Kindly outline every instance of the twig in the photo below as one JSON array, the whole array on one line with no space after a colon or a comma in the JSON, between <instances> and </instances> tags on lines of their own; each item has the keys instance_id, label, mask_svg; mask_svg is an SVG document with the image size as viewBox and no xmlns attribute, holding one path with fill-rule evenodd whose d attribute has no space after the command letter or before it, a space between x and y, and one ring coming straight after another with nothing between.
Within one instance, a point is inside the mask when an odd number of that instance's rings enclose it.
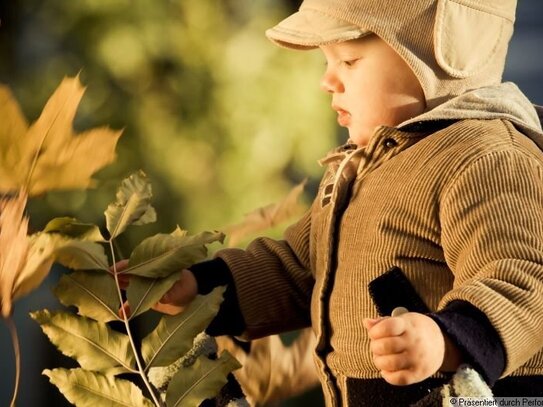
<instances>
[{"instance_id":1,"label":"twig","mask_svg":"<svg viewBox=\"0 0 543 407\"><path fill-rule=\"evenodd\" d=\"M157 407L164 407L164 405L160 399L155 393L153 386L149 382L144 369L140 360L139 354L135 345L130 328L126 311L123 305L123 300L117 273L115 255L112 239L108 240L112 257L113 268L113 272L115 280L117 290L120 302L123 319L125 326L135 358L136 363L138 368L138 372L147 388L154 402Z\"/></svg>"},{"instance_id":2,"label":"twig","mask_svg":"<svg viewBox=\"0 0 543 407\"><path fill-rule=\"evenodd\" d=\"M15 359L15 370L16 368L15 377L15 382L14 386L13 395L10 406L15 407L15 404L18 392L20 376L20 349L18 336L16 327L14 322L12 318L8 316L5 320L11 335L12 342Z\"/></svg>"}]
</instances>

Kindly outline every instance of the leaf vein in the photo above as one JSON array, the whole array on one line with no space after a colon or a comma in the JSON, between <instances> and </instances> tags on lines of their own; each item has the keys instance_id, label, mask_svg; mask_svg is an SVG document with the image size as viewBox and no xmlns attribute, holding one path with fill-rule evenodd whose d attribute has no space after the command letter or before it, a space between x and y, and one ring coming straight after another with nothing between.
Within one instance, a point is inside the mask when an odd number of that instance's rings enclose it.
<instances>
[{"instance_id":1,"label":"leaf vein","mask_svg":"<svg viewBox=\"0 0 543 407\"><path fill-rule=\"evenodd\" d=\"M141 306L145 300L145 299L154 286L157 284L157 280L155 279L151 285L150 283L150 285L143 296L141 298L135 309L132 313L133 316L135 316L138 312L141 307Z\"/></svg>"},{"instance_id":2,"label":"leaf vein","mask_svg":"<svg viewBox=\"0 0 543 407\"><path fill-rule=\"evenodd\" d=\"M116 361L122 366L129 370L133 370L131 366L125 364L125 362L117 357L117 356L113 354L106 348L101 347L88 338L76 332L71 331L66 327L62 327L57 325L58 328L70 334L79 339L83 339L83 340L102 352L107 356Z\"/></svg>"},{"instance_id":3,"label":"leaf vein","mask_svg":"<svg viewBox=\"0 0 543 407\"><path fill-rule=\"evenodd\" d=\"M84 291L86 292L97 301L105 308L114 316L116 320L121 320L115 312L100 298L96 295L92 291L88 289L83 285L79 283L79 282L69 275L66 276L71 279L74 283L76 285Z\"/></svg>"},{"instance_id":4,"label":"leaf vein","mask_svg":"<svg viewBox=\"0 0 543 407\"><path fill-rule=\"evenodd\" d=\"M206 305L206 304L207 303L203 302L199 305L199 307L194 310L191 315L190 315L183 321L178 325L175 328L172 332L167 331L166 339L162 341L162 342L159 346L155 351L153 356L149 361L148 366L151 366L153 361L155 360L158 355L159 352L163 349L174 334L191 320L197 313L200 309Z\"/></svg>"},{"instance_id":5,"label":"leaf vein","mask_svg":"<svg viewBox=\"0 0 543 407\"><path fill-rule=\"evenodd\" d=\"M135 406L131 403L127 405L122 398L118 399L114 397L110 397L91 387L86 386L83 384L77 381L76 385L81 388L91 393L107 400L113 401L119 404L125 406L131 407Z\"/></svg>"},{"instance_id":6,"label":"leaf vein","mask_svg":"<svg viewBox=\"0 0 543 407\"><path fill-rule=\"evenodd\" d=\"M174 405L174 407L177 407L179 404L186 396L188 394L195 388L204 380L208 377L212 375L215 371L222 367L223 363L219 363L211 369L205 374L196 381L194 382L192 386L191 386L185 391Z\"/></svg>"}]
</instances>

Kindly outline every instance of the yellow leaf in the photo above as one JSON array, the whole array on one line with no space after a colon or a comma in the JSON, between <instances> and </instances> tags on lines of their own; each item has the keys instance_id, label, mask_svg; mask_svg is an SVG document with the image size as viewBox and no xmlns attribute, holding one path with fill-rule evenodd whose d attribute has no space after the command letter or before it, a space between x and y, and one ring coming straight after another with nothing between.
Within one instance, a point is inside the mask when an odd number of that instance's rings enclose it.
<instances>
[{"instance_id":1,"label":"yellow leaf","mask_svg":"<svg viewBox=\"0 0 543 407\"><path fill-rule=\"evenodd\" d=\"M47 102L38 120L29 128L16 102L7 88L0 85L0 194L23 188L27 190L29 195L38 195L50 190L61 189L86 188L92 185L91 175L115 159L115 146L122 132L104 128L93 129L77 135L71 126L84 91L78 77L74 78L65 78Z\"/></svg>"},{"instance_id":2,"label":"yellow leaf","mask_svg":"<svg viewBox=\"0 0 543 407\"><path fill-rule=\"evenodd\" d=\"M25 194L21 193L16 198L0 200L0 307L2 316L6 318L11 314L12 304L12 290L18 275L24 266L28 250L27 230L28 226L28 218L23 216L27 198Z\"/></svg>"},{"instance_id":3,"label":"yellow leaf","mask_svg":"<svg viewBox=\"0 0 543 407\"><path fill-rule=\"evenodd\" d=\"M303 206L298 202L305 186L306 181L303 182L292 188L286 196L282 200L277 203L268 205L257 209L246 215L243 221L237 224L228 227L224 230L228 237L228 246L231 247L235 246L243 239L253 234L276 226L301 212Z\"/></svg>"},{"instance_id":4,"label":"yellow leaf","mask_svg":"<svg viewBox=\"0 0 543 407\"><path fill-rule=\"evenodd\" d=\"M27 237L28 241L28 250L24 267L17 273L12 290L12 297L13 301L29 293L38 287L48 274L51 267L54 261L54 252L59 243L67 240L61 236L43 233L39 233Z\"/></svg>"},{"instance_id":5,"label":"yellow leaf","mask_svg":"<svg viewBox=\"0 0 543 407\"><path fill-rule=\"evenodd\" d=\"M11 93L7 87L0 85L0 183L0 192L10 191L18 189L19 185L23 185L24 180L18 177L22 174L17 170L21 163L21 136L26 132L28 125L17 103L13 101Z\"/></svg>"},{"instance_id":6,"label":"yellow leaf","mask_svg":"<svg viewBox=\"0 0 543 407\"><path fill-rule=\"evenodd\" d=\"M11 315L13 302L37 288L48 274L51 267L57 256L61 253L60 249L71 246L72 240L59 234L39 233L27 237L28 219L24 214L27 197L24 193L20 193L17 197L0 199L0 307L1 315L6 318Z\"/></svg>"}]
</instances>

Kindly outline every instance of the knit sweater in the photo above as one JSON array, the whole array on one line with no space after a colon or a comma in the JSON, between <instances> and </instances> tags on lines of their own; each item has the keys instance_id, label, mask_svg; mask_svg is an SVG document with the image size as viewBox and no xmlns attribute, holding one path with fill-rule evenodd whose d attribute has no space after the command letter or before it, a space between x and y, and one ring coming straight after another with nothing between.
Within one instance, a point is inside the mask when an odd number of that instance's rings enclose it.
<instances>
[{"instance_id":1,"label":"knit sweater","mask_svg":"<svg viewBox=\"0 0 543 407\"><path fill-rule=\"evenodd\" d=\"M543 375L543 317L543 154L536 144L519 131L520 125L510 118L500 116L486 120L458 118L437 131L416 121L403 128L379 127L366 148L357 149L349 145L333 152L323 161L327 169L312 207L301 220L286 231L284 240L257 239L245 250L230 249L217 253L231 271L247 337L258 337L311 325L317 337L315 357L328 406L348 399L348 379L375 379L381 376L372 361L367 333L362 324L362 318L378 316L367 289L369 282L395 266L401 269L429 308L436 312L458 301L467 302L482 312L497 332L506 353L505 375Z\"/></svg>"}]
</instances>

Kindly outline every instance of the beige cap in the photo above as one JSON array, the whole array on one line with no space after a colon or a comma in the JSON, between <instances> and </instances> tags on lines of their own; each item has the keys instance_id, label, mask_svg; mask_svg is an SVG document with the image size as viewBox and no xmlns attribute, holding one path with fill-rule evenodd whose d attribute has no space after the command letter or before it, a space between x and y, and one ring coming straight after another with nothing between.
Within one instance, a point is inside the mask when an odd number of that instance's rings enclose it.
<instances>
[{"instance_id":1,"label":"beige cap","mask_svg":"<svg viewBox=\"0 0 543 407\"><path fill-rule=\"evenodd\" d=\"M304 0L298 11L265 32L269 39L282 46L297 49L309 49L328 44L359 38L371 32L376 34L398 52L410 66L422 85L429 109L469 90L500 83L504 67L508 44L512 35L517 0L316 0Z\"/></svg>"}]
</instances>

